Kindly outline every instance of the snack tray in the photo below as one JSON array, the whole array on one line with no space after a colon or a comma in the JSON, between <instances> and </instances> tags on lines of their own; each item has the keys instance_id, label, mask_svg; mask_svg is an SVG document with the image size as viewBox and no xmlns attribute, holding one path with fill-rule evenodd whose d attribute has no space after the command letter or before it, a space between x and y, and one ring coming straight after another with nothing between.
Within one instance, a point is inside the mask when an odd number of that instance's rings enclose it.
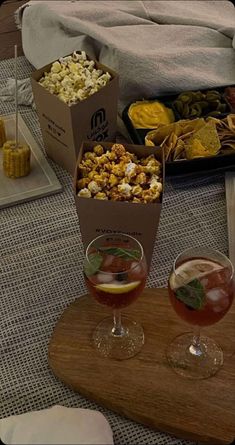
<instances>
[{"instance_id":1,"label":"snack tray","mask_svg":"<svg viewBox=\"0 0 235 445\"><path fill-rule=\"evenodd\" d=\"M166 176L185 176L198 173L203 174L209 173L211 171L223 171L229 168L235 167L235 151L220 155L202 158L197 158L190 160L176 160L171 162L167 161L166 164ZM129 108L133 102L125 107L122 114L122 118L132 141L135 144L145 145L145 135L153 129L136 129L133 125L128 115ZM142 100L155 100L160 102L169 108L173 108L172 103L177 98L180 92L178 94L146 98ZM222 87L214 87L213 90L223 93L227 86ZM215 117L222 118L233 112L228 109L227 112ZM175 119L176 122L182 119L174 109ZM199 91L203 92L212 90L213 89L198 89L193 91ZM183 92L187 94L187 91ZM200 117L206 117L205 115Z\"/></svg>"}]
</instances>

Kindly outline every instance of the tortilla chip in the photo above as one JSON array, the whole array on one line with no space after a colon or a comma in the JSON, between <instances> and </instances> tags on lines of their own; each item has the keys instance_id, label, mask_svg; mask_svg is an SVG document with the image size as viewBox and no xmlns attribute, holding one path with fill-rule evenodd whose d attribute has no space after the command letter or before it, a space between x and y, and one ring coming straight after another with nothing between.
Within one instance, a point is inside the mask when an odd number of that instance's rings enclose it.
<instances>
[{"instance_id":1,"label":"tortilla chip","mask_svg":"<svg viewBox=\"0 0 235 445\"><path fill-rule=\"evenodd\" d=\"M226 142L222 144L221 152L223 150L231 150L235 151L235 141L226 141Z\"/></svg>"},{"instance_id":2,"label":"tortilla chip","mask_svg":"<svg viewBox=\"0 0 235 445\"><path fill-rule=\"evenodd\" d=\"M148 146L155 146L154 142L151 140L146 138L146 135L145 137L145 145Z\"/></svg>"},{"instance_id":3,"label":"tortilla chip","mask_svg":"<svg viewBox=\"0 0 235 445\"><path fill-rule=\"evenodd\" d=\"M221 119L210 116L206 118L206 121L207 123L210 122L214 123L217 127L217 125L220 126L224 126L224 123L222 119L221 121Z\"/></svg>"},{"instance_id":4,"label":"tortilla chip","mask_svg":"<svg viewBox=\"0 0 235 445\"><path fill-rule=\"evenodd\" d=\"M230 130L224 129L223 130L219 130L218 133L220 138L232 137L235 138L235 134L233 134Z\"/></svg>"},{"instance_id":5,"label":"tortilla chip","mask_svg":"<svg viewBox=\"0 0 235 445\"><path fill-rule=\"evenodd\" d=\"M153 130L148 132L145 137L145 144L148 145L153 145L148 143L149 141L153 142L157 146L161 144L167 136L173 133L178 137L185 137L183 136L196 131L205 126L205 120L202 118L199 118L191 120L190 119L182 120L166 125L162 125L157 128Z\"/></svg>"},{"instance_id":6,"label":"tortilla chip","mask_svg":"<svg viewBox=\"0 0 235 445\"><path fill-rule=\"evenodd\" d=\"M174 130L174 122L173 124L165 125L159 127L147 133L145 137L145 144L148 145L150 145L146 143L152 140L153 144L158 146L163 143L164 139L171 134Z\"/></svg>"},{"instance_id":7,"label":"tortilla chip","mask_svg":"<svg viewBox=\"0 0 235 445\"><path fill-rule=\"evenodd\" d=\"M198 130L193 134L188 142L188 145L191 146L193 145L193 151L196 155L197 146L200 153L202 153L204 149L205 150L205 156L207 156L206 153L207 150L209 152L211 156L216 155L221 147L221 145L217 130L215 124L212 122L207 122L203 127ZM194 140L198 141L197 142L193 144ZM199 140L200 144L198 142Z\"/></svg>"},{"instance_id":8,"label":"tortilla chip","mask_svg":"<svg viewBox=\"0 0 235 445\"><path fill-rule=\"evenodd\" d=\"M178 139L183 141L189 139L189 137L191 137L193 135L194 131L193 131L186 133L181 135L181 136L178 137Z\"/></svg>"},{"instance_id":9,"label":"tortilla chip","mask_svg":"<svg viewBox=\"0 0 235 445\"><path fill-rule=\"evenodd\" d=\"M231 114L222 119L211 117L205 118L188 119L180 120L171 124L157 127L158 128L147 133L145 137L145 145L162 147L165 152L165 157L166 161L175 161L200 157L216 156L222 150L226 152L235 150L235 114Z\"/></svg>"},{"instance_id":10,"label":"tortilla chip","mask_svg":"<svg viewBox=\"0 0 235 445\"><path fill-rule=\"evenodd\" d=\"M173 158L174 161L182 158L183 157L184 159L185 145L185 144L183 140L179 139L178 138L177 144L174 149Z\"/></svg>"},{"instance_id":11,"label":"tortilla chip","mask_svg":"<svg viewBox=\"0 0 235 445\"><path fill-rule=\"evenodd\" d=\"M206 123L204 118L198 118L190 120L189 119L176 122L176 124L180 125L182 129L182 133L180 134L184 134L197 131L198 130L204 126L205 124Z\"/></svg>"},{"instance_id":12,"label":"tortilla chip","mask_svg":"<svg viewBox=\"0 0 235 445\"><path fill-rule=\"evenodd\" d=\"M229 128L233 134L234 132L235 134L235 114L231 114L227 116L227 120Z\"/></svg>"},{"instance_id":13,"label":"tortilla chip","mask_svg":"<svg viewBox=\"0 0 235 445\"><path fill-rule=\"evenodd\" d=\"M168 140L168 144L172 145L173 149L176 145L178 140L178 136L173 132L169 135Z\"/></svg>"},{"instance_id":14,"label":"tortilla chip","mask_svg":"<svg viewBox=\"0 0 235 445\"><path fill-rule=\"evenodd\" d=\"M166 161L170 160L170 155L172 151L173 147L173 145L171 135L168 135L164 140L162 144L159 146L163 147L164 151L165 159Z\"/></svg>"},{"instance_id":15,"label":"tortilla chip","mask_svg":"<svg viewBox=\"0 0 235 445\"><path fill-rule=\"evenodd\" d=\"M166 144L164 147L165 161L170 161L170 155L172 151L172 146L167 146Z\"/></svg>"},{"instance_id":16,"label":"tortilla chip","mask_svg":"<svg viewBox=\"0 0 235 445\"><path fill-rule=\"evenodd\" d=\"M194 138L191 142L189 146L188 144L185 148L186 157L188 160L196 158L212 156L211 151L204 147L199 139Z\"/></svg>"}]
</instances>

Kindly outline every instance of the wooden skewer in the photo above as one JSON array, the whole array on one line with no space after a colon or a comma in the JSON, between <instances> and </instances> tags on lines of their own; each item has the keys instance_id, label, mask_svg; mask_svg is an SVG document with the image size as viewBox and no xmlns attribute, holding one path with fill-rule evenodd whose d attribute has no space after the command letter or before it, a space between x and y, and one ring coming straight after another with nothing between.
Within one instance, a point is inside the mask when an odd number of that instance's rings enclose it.
<instances>
[{"instance_id":1,"label":"wooden skewer","mask_svg":"<svg viewBox=\"0 0 235 445\"><path fill-rule=\"evenodd\" d=\"M15 148L19 147L18 146L18 108L18 92L17 75L17 45L15 45L14 48L15 66L15 139L16 143Z\"/></svg>"}]
</instances>

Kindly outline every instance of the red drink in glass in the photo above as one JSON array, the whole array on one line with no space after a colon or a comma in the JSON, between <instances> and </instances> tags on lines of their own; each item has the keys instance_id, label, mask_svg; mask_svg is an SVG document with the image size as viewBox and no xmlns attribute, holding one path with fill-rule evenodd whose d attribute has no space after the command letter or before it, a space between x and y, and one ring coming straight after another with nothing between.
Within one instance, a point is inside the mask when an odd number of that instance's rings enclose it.
<instances>
[{"instance_id":1,"label":"red drink in glass","mask_svg":"<svg viewBox=\"0 0 235 445\"><path fill-rule=\"evenodd\" d=\"M190 258L179 265L175 271L175 273L170 275L168 286L170 299L173 307L176 312L182 319L190 324L201 326L209 326L219 321L226 313L229 309L233 301L234 289L233 281L229 279L231 274L230 270L217 262L203 258ZM201 301L197 304L190 303L190 298L187 305L187 297L185 300L179 296L180 291L189 291L192 301L194 297L194 289L190 284L193 280L197 280L202 296Z\"/></svg>"},{"instance_id":2,"label":"red drink in glass","mask_svg":"<svg viewBox=\"0 0 235 445\"><path fill-rule=\"evenodd\" d=\"M95 300L102 304L112 308L113 315L102 320L96 328L93 334L93 340L95 348L99 351L101 355L121 360L131 357L140 351L144 343L144 334L142 326L137 322L125 316L121 316L121 309L128 306L138 298L144 289L147 276L147 265L143 249L140 243L134 238L125 234L112 234L110 235L102 235L94 239L87 248L84 264L84 276L87 288Z\"/></svg>"},{"instance_id":3,"label":"red drink in glass","mask_svg":"<svg viewBox=\"0 0 235 445\"><path fill-rule=\"evenodd\" d=\"M99 268L99 271L88 277L85 274L85 279L87 287L93 297L100 303L111 307L117 309L130 305L144 290L147 274L146 262L138 262L134 259L124 259L118 256L103 252L99 252L102 256L102 261Z\"/></svg>"},{"instance_id":4,"label":"red drink in glass","mask_svg":"<svg viewBox=\"0 0 235 445\"><path fill-rule=\"evenodd\" d=\"M168 284L169 295L172 306L181 319L194 326L193 332L186 332L174 338L168 346L166 353L169 364L177 373L188 378L199 379L207 378L213 375L220 369L223 364L223 352L219 344L216 343L213 338L201 334L201 327L212 325L222 319L229 310L233 302L234 290L234 269L230 259L220 252L211 248L202 246L190 248L182 252L174 261Z\"/></svg>"}]
</instances>

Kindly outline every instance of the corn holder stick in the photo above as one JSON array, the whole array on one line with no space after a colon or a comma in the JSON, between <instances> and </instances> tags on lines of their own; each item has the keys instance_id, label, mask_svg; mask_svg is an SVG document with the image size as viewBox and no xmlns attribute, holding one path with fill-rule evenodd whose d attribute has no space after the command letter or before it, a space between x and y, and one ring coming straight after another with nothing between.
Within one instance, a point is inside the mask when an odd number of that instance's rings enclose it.
<instances>
[{"instance_id":1,"label":"corn holder stick","mask_svg":"<svg viewBox=\"0 0 235 445\"><path fill-rule=\"evenodd\" d=\"M30 156L31 152L29 146L25 144L25 145L19 143L18 124L18 100L17 67L17 45L14 46L15 64L15 141L6 141L3 145L3 169L4 173L7 177L14 178L18 178L23 177L29 174L30 170Z\"/></svg>"},{"instance_id":2,"label":"corn holder stick","mask_svg":"<svg viewBox=\"0 0 235 445\"><path fill-rule=\"evenodd\" d=\"M19 140L18 139L18 84L17 79L18 81L17 68L17 45L15 45L14 48L14 54L15 72L15 135L16 147L18 147Z\"/></svg>"}]
</instances>

